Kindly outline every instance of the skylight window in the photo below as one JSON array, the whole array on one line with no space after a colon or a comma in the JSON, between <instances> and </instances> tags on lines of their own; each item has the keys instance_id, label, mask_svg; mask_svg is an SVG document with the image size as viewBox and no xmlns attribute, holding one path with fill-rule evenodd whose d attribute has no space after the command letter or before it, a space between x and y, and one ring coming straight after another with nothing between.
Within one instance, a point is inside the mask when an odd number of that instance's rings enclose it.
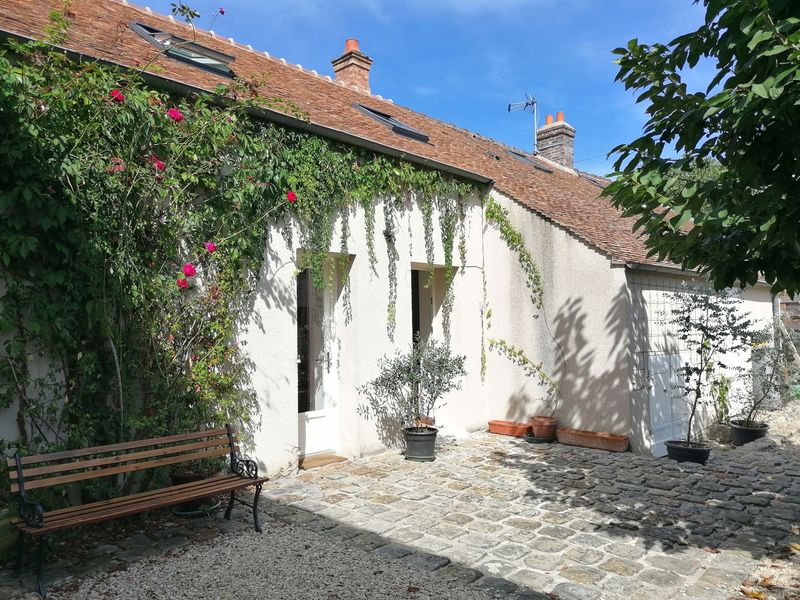
<instances>
[{"instance_id":1,"label":"skylight window","mask_svg":"<svg viewBox=\"0 0 800 600\"><path fill-rule=\"evenodd\" d=\"M130 28L158 49L170 57L216 73L232 77L233 73L229 65L235 58L171 34L140 23L131 23Z\"/></svg>"},{"instance_id":2,"label":"skylight window","mask_svg":"<svg viewBox=\"0 0 800 600\"><path fill-rule=\"evenodd\" d=\"M512 150L506 151L515 158L520 161L530 165L539 170L546 173L553 173L552 169L546 167L538 161L526 154Z\"/></svg>"},{"instance_id":3,"label":"skylight window","mask_svg":"<svg viewBox=\"0 0 800 600\"><path fill-rule=\"evenodd\" d=\"M427 143L429 138L426 134L406 124L387 114L359 103L353 105L359 110L390 128L395 133L423 142Z\"/></svg>"}]
</instances>

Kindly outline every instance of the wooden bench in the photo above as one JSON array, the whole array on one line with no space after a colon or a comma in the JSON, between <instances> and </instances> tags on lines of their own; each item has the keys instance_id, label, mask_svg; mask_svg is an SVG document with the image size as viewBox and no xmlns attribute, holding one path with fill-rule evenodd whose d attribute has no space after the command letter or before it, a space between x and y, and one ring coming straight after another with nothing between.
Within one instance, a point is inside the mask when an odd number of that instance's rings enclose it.
<instances>
[{"instance_id":1,"label":"wooden bench","mask_svg":"<svg viewBox=\"0 0 800 600\"><path fill-rule=\"evenodd\" d=\"M238 502L252 508L255 530L261 532L257 509L261 487L269 478L258 476L258 464L241 456L233 427L227 427L207 431L29 456L16 455L8 460L11 493L18 493L19 516L11 521L20 530L16 569L21 570L26 536L39 540L36 556L37 591L45 598L46 593L42 581L44 543L40 539L47 534L170 506L216 494L230 494L225 517L229 520L234 503ZM38 489L130 473L209 458L220 457L230 455L229 473L197 481L139 493L119 496L111 499L48 511L29 497L29 493ZM249 486L256 486L252 504L236 497L236 491Z\"/></svg>"}]
</instances>

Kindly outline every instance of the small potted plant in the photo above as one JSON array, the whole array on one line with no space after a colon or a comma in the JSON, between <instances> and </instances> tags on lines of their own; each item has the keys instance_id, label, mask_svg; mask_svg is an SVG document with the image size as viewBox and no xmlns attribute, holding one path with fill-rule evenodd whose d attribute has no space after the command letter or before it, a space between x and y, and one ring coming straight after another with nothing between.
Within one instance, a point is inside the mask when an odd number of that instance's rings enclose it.
<instances>
[{"instance_id":1,"label":"small potted plant","mask_svg":"<svg viewBox=\"0 0 800 600\"><path fill-rule=\"evenodd\" d=\"M409 352L382 357L379 362L380 374L374 379L357 389L367 401L358 408L361 415L375 420L385 441L393 438L391 428L402 428L406 451L405 456L407 460L423 462L435 460L435 442L438 431L433 425L435 409L443 405L442 400L445 395L461 386L460 378L465 375L463 355L453 355L448 345L432 339L423 342L417 339Z\"/></svg>"},{"instance_id":2,"label":"small potted plant","mask_svg":"<svg viewBox=\"0 0 800 600\"><path fill-rule=\"evenodd\" d=\"M557 405L558 391L555 383L544 371L542 364L531 361L521 349L508 343L504 340L493 339L489 341L490 349L505 357L510 361L520 367L526 376L533 379L546 388L545 414L533 416L530 421L532 428L532 437L526 437L530 442L551 442L556 438L557 422L555 415Z\"/></svg>"},{"instance_id":3,"label":"small potted plant","mask_svg":"<svg viewBox=\"0 0 800 600\"><path fill-rule=\"evenodd\" d=\"M734 446L741 446L765 436L769 428L768 424L760 420L759 416L762 411L779 392L780 375L783 368L783 358L781 352L777 348L768 346L766 341L753 346L753 375L747 378L752 380L752 385L747 385L745 405L738 419L730 419L731 441Z\"/></svg>"}]
</instances>

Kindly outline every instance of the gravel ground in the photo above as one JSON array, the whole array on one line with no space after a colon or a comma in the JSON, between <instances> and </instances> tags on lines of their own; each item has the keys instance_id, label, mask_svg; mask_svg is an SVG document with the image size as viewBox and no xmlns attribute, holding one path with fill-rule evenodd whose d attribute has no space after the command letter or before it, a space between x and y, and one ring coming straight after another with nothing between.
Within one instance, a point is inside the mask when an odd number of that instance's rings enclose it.
<instances>
[{"instance_id":1,"label":"gravel ground","mask_svg":"<svg viewBox=\"0 0 800 600\"><path fill-rule=\"evenodd\" d=\"M353 599L441 599L485 600L489 597L478 590L447 579L442 572L429 573L414 570L399 560L391 561L336 539L292 525L271 522L265 525L263 534L247 531L192 545L185 552L133 562L126 570L100 574L53 591L49 597L54 600L93 599L147 600L154 599L284 599L288 600Z\"/></svg>"}]
</instances>

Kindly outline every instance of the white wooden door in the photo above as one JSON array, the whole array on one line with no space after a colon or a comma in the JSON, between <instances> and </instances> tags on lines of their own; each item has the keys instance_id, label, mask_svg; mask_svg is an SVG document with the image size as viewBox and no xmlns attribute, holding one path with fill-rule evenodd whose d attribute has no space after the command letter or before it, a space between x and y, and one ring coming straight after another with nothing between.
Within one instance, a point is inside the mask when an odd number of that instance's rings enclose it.
<instances>
[{"instance_id":1,"label":"white wooden door","mask_svg":"<svg viewBox=\"0 0 800 600\"><path fill-rule=\"evenodd\" d=\"M650 428L653 443L651 452L655 456L665 456L667 452L664 442L673 439L681 439L686 430L686 416L685 403L680 392L681 381L678 370L682 364L682 358L680 354L655 354L648 357L648 365L650 380L650 386L649 390Z\"/></svg>"},{"instance_id":2,"label":"white wooden door","mask_svg":"<svg viewBox=\"0 0 800 600\"><path fill-rule=\"evenodd\" d=\"M336 371L337 360L335 338L335 295L331 289L319 290L314 287L308 270L304 270L297 277L298 359L298 442L300 454L304 456L337 449L336 401L335 394L338 379Z\"/></svg>"}]
</instances>

